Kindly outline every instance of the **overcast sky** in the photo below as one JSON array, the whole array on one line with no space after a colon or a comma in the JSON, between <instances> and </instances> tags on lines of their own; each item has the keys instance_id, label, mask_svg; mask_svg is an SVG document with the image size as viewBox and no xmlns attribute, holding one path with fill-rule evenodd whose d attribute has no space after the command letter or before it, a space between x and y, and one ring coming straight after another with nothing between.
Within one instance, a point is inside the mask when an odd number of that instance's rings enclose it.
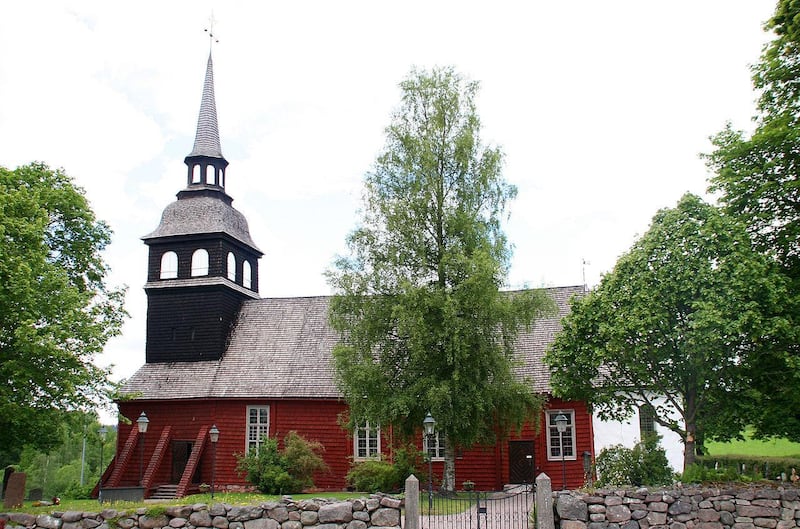
<instances>
[{"instance_id":1,"label":"overcast sky","mask_svg":"<svg viewBox=\"0 0 800 529\"><path fill-rule=\"evenodd\" d=\"M222 149L229 163L225 189L249 220L251 235L265 254L260 263L261 296L303 296L331 293L322 275L356 223L362 179L384 142L383 131L401 95L397 86L413 66L451 65L482 84L478 102L486 142L501 146L506 155L505 178L520 189L505 230L516 247L508 286L563 286L597 282L644 231L658 208L674 206L684 192L704 193L708 174L697 154L711 150L708 138L730 120L739 128L749 128L754 109L749 70L769 37L761 28L774 10L775 0L653 0L403 1L210 2L206 1L23 1L0 3L0 164L10 169L37 159L65 169L86 191L95 212L115 230L106 258L112 270L111 283L129 285L127 307L132 317L99 361L114 366L114 379L129 377L144 361L146 248L139 238L157 227L162 210L186 184L184 158L192 148L209 45L206 32L212 12L215 20L214 70Z\"/></svg>"}]
</instances>

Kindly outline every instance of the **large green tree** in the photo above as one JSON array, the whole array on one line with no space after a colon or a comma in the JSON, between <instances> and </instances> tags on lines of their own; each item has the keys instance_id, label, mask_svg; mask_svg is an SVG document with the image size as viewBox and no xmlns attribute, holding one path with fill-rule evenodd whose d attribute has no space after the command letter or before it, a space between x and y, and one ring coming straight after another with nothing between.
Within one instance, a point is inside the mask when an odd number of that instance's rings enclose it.
<instances>
[{"instance_id":1,"label":"large green tree","mask_svg":"<svg viewBox=\"0 0 800 529\"><path fill-rule=\"evenodd\" d=\"M759 93L754 130L750 133L734 129L730 124L713 138L714 151L705 157L713 173L710 190L719 194L721 204L729 214L737 216L746 224L757 249L777 261L792 285L783 304L783 318L793 322L795 328L800 326L800 183L798 177L800 170L800 3L796 0L782 0L777 3L775 15L766 25L766 29L774 31L775 38L764 48L760 60L752 67L754 87ZM751 374L753 388L761 391L760 405L751 416L758 436L778 435L800 441L800 392L795 390L800 384L800 341L796 335L787 334L786 340L763 348L761 361Z\"/></svg>"},{"instance_id":2,"label":"large green tree","mask_svg":"<svg viewBox=\"0 0 800 529\"><path fill-rule=\"evenodd\" d=\"M104 397L109 386L107 371L92 364L93 357L102 350L108 339L118 333L124 316L122 289L110 289L106 283L107 268L100 254L110 239L110 228L96 219L83 193L63 171L51 169L44 164L35 163L11 170L0 167L0 464L16 463L24 444L45 450L59 443L66 410L90 409Z\"/></svg>"},{"instance_id":3,"label":"large green tree","mask_svg":"<svg viewBox=\"0 0 800 529\"><path fill-rule=\"evenodd\" d=\"M528 384L514 375L513 345L519 330L551 307L549 299L539 291L501 293L509 264L510 248L501 226L507 202L515 196L516 189L501 178L502 151L482 144L475 100L478 84L465 79L451 68L414 71L401 84L402 102L386 131L386 146L365 178L363 214L360 224L348 237L349 255L338 259L328 278L336 291L330 310L331 323L343 338L333 353L338 384L350 405L349 427L364 423L391 425L408 434L419 431L424 417L430 411L446 444L443 488L453 491L455 449L488 441L535 417L541 403Z\"/></svg>"},{"instance_id":4,"label":"large green tree","mask_svg":"<svg viewBox=\"0 0 800 529\"><path fill-rule=\"evenodd\" d=\"M601 418L621 420L630 417L638 406L653 406L656 422L680 435L685 442L685 465L691 464L704 438L727 439L737 436L751 419L757 397L751 390L750 367L759 363L762 348L781 339L791 329L779 311L790 287L774 261L753 249L748 234L741 222L688 193L675 207L657 212L648 231L620 258L612 272L603 277L599 286L581 299L576 299L545 359L552 369L551 381L556 395L589 401Z\"/></svg>"}]
</instances>

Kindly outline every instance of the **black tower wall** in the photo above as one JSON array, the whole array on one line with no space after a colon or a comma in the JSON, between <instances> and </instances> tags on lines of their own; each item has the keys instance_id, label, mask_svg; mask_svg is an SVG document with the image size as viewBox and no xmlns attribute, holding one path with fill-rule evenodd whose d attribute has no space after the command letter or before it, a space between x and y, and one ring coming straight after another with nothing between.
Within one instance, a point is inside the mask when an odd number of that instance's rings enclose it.
<instances>
[{"instance_id":1,"label":"black tower wall","mask_svg":"<svg viewBox=\"0 0 800 529\"><path fill-rule=\"evenodd\" d=\"M148 290L148 296L146 358L146 363L203 361L220 359L225 350L231 329L243 301L250 298L222 285L196 287L153 289Z\"/></svg>"}]
</instances>

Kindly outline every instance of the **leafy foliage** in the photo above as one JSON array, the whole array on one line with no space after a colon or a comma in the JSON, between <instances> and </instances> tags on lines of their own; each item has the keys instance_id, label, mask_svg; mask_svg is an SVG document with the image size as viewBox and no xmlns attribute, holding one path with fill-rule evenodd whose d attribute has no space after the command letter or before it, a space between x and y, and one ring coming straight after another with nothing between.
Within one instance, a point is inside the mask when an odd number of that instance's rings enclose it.
<instances>
[{"instance_id":1,"label":"leafy foliage","mask_svg":"<svg viewBox=\"0 0 800 529\"><path fill-rule=\"evenodd\" d=\"M617 263L612 273L606 275L596 289L574 303L545 359L552 369L551 382L557 395L587 400L602 418L627 419L638 406L652 405L657 423L679 434L686 444L684 467L693 463L695 442L706 438L727 439L738 436L752 416L759 397L750 390L749 377L763 360L763 350L783 340L794 331L782 312L788 296L788 283L772 260L753 250L744 226L694 195L685 195L674 209L658 211L649 229Z\"/></svg>"},{"instance_id":2,"label":"leafy foliage","mask_svg":"<svg viewBox=\"0 0 800 529\"><path fill-rule=\"evenodd\" d=\"M327 467L320 455L324 448L320 443L307 440L292 430L284 437L284 449L279 451L278 440L274 438L264 439L258 451L252 450L247 454L237 456L237 470L246 474L246 479L265 494L285 494L298 493L305 489L313 486L313 472L326 471Z\"/></svg>"},{"instance_id":3,"label":"leafy foliage","mask_svg":"<svg viewBox=\"0 0 800 529\"><path fill-rule=\"evenodd\" d=\"M705 456L698 458L697 462L680 477L684 483L711 481L754 481L762 479L783 479L798 482L797 470L800 469L800 457L779 457L735 455L724 455L722 456ZM792 480L793 469L796 477Z\"/></svg>"},{"instance_id":4,"label":"leafy foliage","mask_svg":"<svg viewBox=\"0 0 800 529\"><path fill-rule=\"evenodd\" d=\"M110 240L111 232L107 225L96 219L83 193L62 170L53 170L39 162L12 170L0 167L0 323L0 428L0 464L16 463L24 444L46 449L56 446L60 439L65 411L91 408L104 399L109 388L108 372L91 361L111 337L118 334L125 314L123 307L124 289L110 289L106 284L107 268L100 254Z\"/></svg>"},{"instance_id":5,"label":"leafy foliage","mask_svg":"<svg viewBox=\"0 0 800 529\"><path fill-rule=\"evenodd\" d=\"M377 492L390 492L398 489L399 478L397 470L390 462L381 460L372 460L355 463L346 476L347 483L357 491L374 493Z\"/></svg>"},{"instance_id":6,"label":"leafy foliage","mask_svg":"<svg viewBox=\"0 0 800 529\"><path fill-rule=\"evenodd\" d=\"M750 135L729 125L711 139L715 150L706 156L707 164L714 173L709 190L720 193L720 200L727 213L738 217L745 223L757 249L776 260L792 285L787 294L782 317L796 329L800 326L800 184L800 90L800 4L795 0L779 0L775 14L766 27L775 31L776 37L764 50L759 61L752 69L754 86L759 94L755 129ZM761 405L752 418L756 433L760 437L775 435L800 440L800 413L786 411L800 409L800 395L795 389L800 381L800 341L797 336L788 336L763 348L763 360L752 374L751 386L761 394Z\"/></svg>"},{"instance_id":7,"label":"leafy foliage","mask_svg":"<svg viewBox=\"0 0 800 529\"><path fill-rule=\"evenodd\" d=\"M423 453L417 450L412 444L404 448L399 448L393 452L394 458L394 463L382 460L372 460L355 463L351 468L346 477L347 483L357 491L366 492L391 492L400 490L406 478L412 474L421 476L422 461Z\"/></svg>"},{"instance_id":8,"label":"leafy foliage","mask_svg":"<svg viewBox=\"0 0 800 529\"><path fill-rule=\"evenodd\" d=\"M386 132L386 147L365 179L364 206L361 224L348 237L349 256L339 258L327 276L336 293L330 307L331 323L343 339L333 352L338 384L350 407L349 426L365 421L375 424L391 424L407 434L417 431L429 411L446 437L445 487L454 489L454 446L470 446L479 441L487 441L534 416L540 404L527 383L514 377L512 350L518 330L552 307L543 292L528 291L511 294L500 292L509 266L510 248L501 229L506 203L516 195L516 189L501 178L502 154L499 149L484 146L480 139L480 124L474 101L478 87L449 68L413 72L402 84L402 102Z\"/></svg>"},{"instance_id":9,"label":"leafy foliage","mask_svg":"<svg viewBox=\"0 0 800 529\"><path fill-rule=\"evenodd\" d=\"M74 498L85 493L86 487L90 490L98 481L101 473L110 462L116 445L116 432L114 428L109 428L104 441L98 433L100 426L95 415L91 413L71 412L62 418L63 429L57 429L60 435L55 447L45 452L28 445L22 449L19 460L18 470L27 473L26 485L29 490L36 488L42 489L45 498L56 496L63 498ZM82 456L84 461L84 486L80 484ZM83 455L84 437L86 450Z\"/></svg>"},{"instance_id":10,"label":"leafy foliage","mask_svg":"<svg viewBox=\"0 0 800 529\"><path fill-rule=\"evenodd\" d=\"M596 459L596 467L599 477L597 484L601 486L623 486L627 485L642 486L649 486L671 484L674 476L666 456L666 452L660 445L658 436L650 434L632 448L617 445L603 449Z\"/></svg>"}]
</instances>

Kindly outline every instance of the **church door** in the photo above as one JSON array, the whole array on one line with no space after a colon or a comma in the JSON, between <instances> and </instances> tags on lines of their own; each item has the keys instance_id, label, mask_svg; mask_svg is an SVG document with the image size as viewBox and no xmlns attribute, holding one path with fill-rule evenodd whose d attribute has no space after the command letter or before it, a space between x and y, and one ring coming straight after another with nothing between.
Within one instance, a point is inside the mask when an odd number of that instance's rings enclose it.
<instances>
[{"instance_id":1,"label":"church door","mask_svg":"<svg viewBox=\"0 0 800 529\"><path fill-rule=\"evenodd\" d=\"M532 483L534 479L534 469L535 465L534 458L534 450L533 441L509 441L509 482L512 484Z\"/></svg>"}]
</instances>

